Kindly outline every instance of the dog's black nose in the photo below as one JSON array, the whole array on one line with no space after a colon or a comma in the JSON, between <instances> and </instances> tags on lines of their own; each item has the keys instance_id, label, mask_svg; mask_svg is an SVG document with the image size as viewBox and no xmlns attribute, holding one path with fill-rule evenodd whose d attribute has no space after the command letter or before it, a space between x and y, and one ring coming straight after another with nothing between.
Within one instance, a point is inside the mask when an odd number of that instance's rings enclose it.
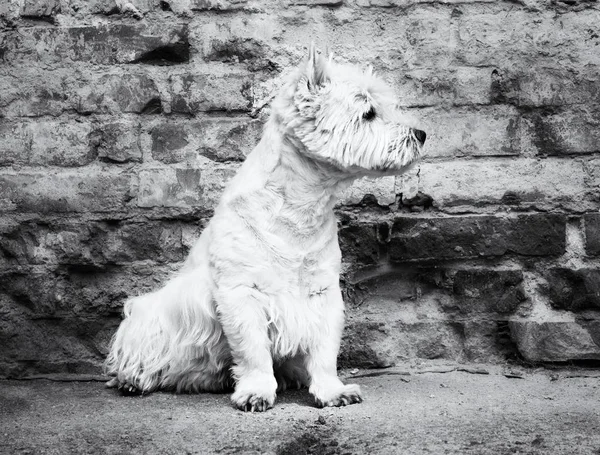
<instances>
[{"instance_id":1,"label":"dog's black nose","mask_svg":"<svg viewBox=\"0 0 600 455\"><path fill-rule=\"evenodd\" d=\"M414 132L416 139L422 144L424 144L426 139L426 134L425 132L421 130L415 129Z\"/></svg>"}]
</instances>

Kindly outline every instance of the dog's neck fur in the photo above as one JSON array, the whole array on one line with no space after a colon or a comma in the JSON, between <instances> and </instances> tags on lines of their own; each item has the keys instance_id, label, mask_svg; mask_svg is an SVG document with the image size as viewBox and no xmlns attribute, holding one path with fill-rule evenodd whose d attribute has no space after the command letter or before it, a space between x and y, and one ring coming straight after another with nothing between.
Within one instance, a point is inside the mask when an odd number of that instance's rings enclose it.
<instances>
[{"instance_id":1,"label":"dog's neck fur","mask_svg":"<svg viewBox=\"0 0 600 455\"><path fill-rule=\"evenodd\" d=\"M335 226L335 217L333 209L339 194L355 180L327 163L317 161L307 156L301 149L302 145L290 134L283 131L276 119L272 118L266 124L262 141L248 157L238 177L245 182L241 185L231 185L230 188L245 188L245 193L250 192L267 190L263 207L251 207L236 203L238 214L244 218L255 218L258 210L268 210L269 217L260 216L261 224L268 221L281 234L287 232L301 242L326 231L327 225ZM230 194L231 199L245 198L245 194Z\"/></svg>"}]
</instances>

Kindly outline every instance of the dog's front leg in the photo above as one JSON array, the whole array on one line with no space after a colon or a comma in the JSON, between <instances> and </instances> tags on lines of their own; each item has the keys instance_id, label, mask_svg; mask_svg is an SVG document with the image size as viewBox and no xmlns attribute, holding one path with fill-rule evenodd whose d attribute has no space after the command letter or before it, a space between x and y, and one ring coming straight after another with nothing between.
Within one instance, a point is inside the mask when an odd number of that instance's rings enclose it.
<instances>
[{"instance_id":1,"label":"dog's front leg","mask_svg":"<svg viewBox=\"0 0 600 455\"><path fill-rule=\"evenodd\" d=\"M339 406L362 402L361 390L359 386L355 384L344 385L337 375L337 360L343 327L344 313L342 297L338 286L335 286L328 294L323 303L323 326L318 329L319 336L315 338L315 344L308 350L306 358L306 366L310 379L309 391L315 398L318 407L333 406Z\"/></svg>"},{"instance_id":2,"label":"dog's front leg","mask_svg":"<svg viewBox=\"0 0 600 455\"><path fill-rule=\"evenodd\" d=\"M218 307L221 323L232 353L233 363L232 371L236 382L235 390L231 398L234 405L239 409L245 411L265 411L273 406L276 396L277 382L274 376L273 363L271 353L271 344L268 334L268 323L261 300L264 296L258 295L254 288L239 285L236 289L221 293L218 303Z\"/></svg>"}]
</instances>

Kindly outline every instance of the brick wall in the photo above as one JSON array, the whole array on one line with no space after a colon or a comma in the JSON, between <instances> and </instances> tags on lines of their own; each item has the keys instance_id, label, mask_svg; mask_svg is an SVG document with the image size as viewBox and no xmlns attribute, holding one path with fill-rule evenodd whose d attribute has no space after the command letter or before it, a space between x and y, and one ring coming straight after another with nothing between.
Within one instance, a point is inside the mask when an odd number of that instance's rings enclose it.
<instances>
[{"instance_id":1,"label":"brick wall","mask_svg":"<svg viewBox=\"0 0 600 455\"><path fill-rule=\"evenodd\" d=\"M126 296L154 289L182 260L209 217L222 190L260 134L271 96L283 77L304 56L310 40L351 62L370 63L397 88L403 108L428 132L427 155L419 171L402 177L359 182L345 194L338 208L344 261L343 285L348 305L348 322L340 363L345 366L382 366L409 359L438 358L465 361L504 361L519 358L534 362L600 359L600 84L600 6L595 0L441 1L399 0L132 0L8 0L0 3L0 347L0 376L58 372L97 373Z\"/></svg>"}]
</instances>

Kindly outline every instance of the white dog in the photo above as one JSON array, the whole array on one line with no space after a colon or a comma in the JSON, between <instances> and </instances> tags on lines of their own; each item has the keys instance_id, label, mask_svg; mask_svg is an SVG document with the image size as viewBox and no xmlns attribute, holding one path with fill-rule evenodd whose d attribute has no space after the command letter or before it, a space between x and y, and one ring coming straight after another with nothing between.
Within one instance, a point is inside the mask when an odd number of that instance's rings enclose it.
<instances>
[{"instance_id":1,"label":"white dog","mask_svg":"<svg viewBox=\"0 0 600 455\"><path fill-rule=\"evenodd\" d=\"M228 186L213 216L178 274L160 290L126 301L123 320L114 338L106 364L108 374L116 376L107 384L128 392L147 392L162 388L182 392L222 391L235 386L232 401L240 410L263 411L273 406L277 390L292 385L308 387L318 406L340 406L362 401L360 387L343 384L337 376L336 363L343 328L344 306L339 285L341 256L337 238L337 224L333 209L337 194L358 177L400 174L411 168L419 157L426 133L400 124L393 92L372 73L324 59L311 47L308 58L284 86L272 106L272 114L262 138Z\"/></svg>"}]
</instances>

